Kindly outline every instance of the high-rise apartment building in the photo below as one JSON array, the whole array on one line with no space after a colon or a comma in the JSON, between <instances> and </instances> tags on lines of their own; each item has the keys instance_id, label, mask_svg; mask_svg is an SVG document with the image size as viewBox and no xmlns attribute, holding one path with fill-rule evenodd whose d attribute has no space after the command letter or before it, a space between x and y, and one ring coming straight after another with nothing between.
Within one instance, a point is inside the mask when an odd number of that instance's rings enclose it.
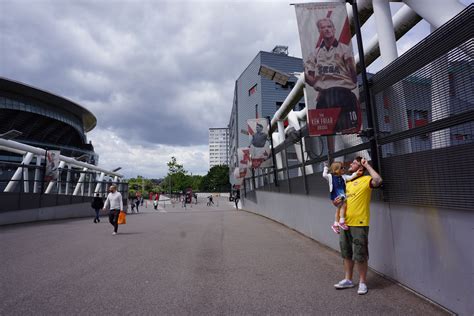
<instances>
[{"instance_id":1,"label":"high-rise apartment building","mask_svg":"<svg viewBox=\"0 0 474 316\"><path fill-rule=\"evenodd\" d=\"M209 164L210 168L217 165L228 165L228 161L229 155L228 156L229 138L229 128L209 128Z\"/></svg>"}]
</instances>

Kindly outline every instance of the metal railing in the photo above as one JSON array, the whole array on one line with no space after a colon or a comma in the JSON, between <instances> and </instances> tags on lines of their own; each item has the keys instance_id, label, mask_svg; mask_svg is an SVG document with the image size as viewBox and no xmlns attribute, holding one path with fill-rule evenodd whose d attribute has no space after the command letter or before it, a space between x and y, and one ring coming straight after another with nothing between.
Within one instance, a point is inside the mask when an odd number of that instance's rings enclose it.
<instances>
[{"instance_id":1,"label":"metal railing","mask_svg":"<svg viewBox=\"0 0 474 316\"><path fill-rule=\"evenodd\" d=\"M379 171L384 179L383 198L386 202L427 207L443 207L453 209L472 210L474 198L471 192L474 185L474 109L474 40L471 33L474 28L474 5L470 5L457 16L431 34L421 42L375 75L371 80L369 89L375 120L375 134L309 137L305 127L298 131L287 131L286 140L274 148L274 154L281 157L282 168L268 168L254 171L253 176L244 180L244 196L255 190L268 190L288 193L309 194L327 192L327 186L320 175L323 167L321 162L337 159L348 162L358 155L371 157L379 161ZM360 100L363 111L363 129L368 128L364 100ZM339 142L336 152L328 152L327 142ZM301 162L294 158L300 153L303 158ZM306 166L312 166L312 171L307 173ZM376 148L377 152L372 152L371 148ZM275 184L275 174L278 179Z\"/></svg>"},{"instance_id":2,"label":"metal railing","mask_svg":"<svg viewBox=\"0 0 474 316\"><path fill-rule=\"evenodd\" d=\"M10 211L64 205L88 202L97 192L102 198L106 196L108 187L112 184L116 184L118 190L125 199L128 195L128 182L115 182L111 179L98 181L99 176L96 172L70 168L63 168L59 169L59 178L49 193L45 193L47 187L49 183L44 177L44 172L45 166L25 165L8 162L0 162L0 201L0 211ZM15 189L10 192L3 192L11 181L16 182ZM12 175L16 172L19 167L22 171L20 180L12 180ZM82 173L84 175L83 180L80 181ZM78 187L76 194L74 194Z\"/></svg>"}]
</instances>

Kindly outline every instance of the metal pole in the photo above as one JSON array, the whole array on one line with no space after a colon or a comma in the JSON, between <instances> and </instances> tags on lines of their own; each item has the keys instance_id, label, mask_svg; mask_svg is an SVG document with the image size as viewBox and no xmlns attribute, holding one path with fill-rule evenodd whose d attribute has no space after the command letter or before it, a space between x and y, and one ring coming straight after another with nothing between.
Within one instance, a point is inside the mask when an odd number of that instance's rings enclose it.
<instances>
[{"instance_id":1,"label":"metal pole","mask_svg":"<svg viewBox=\"0 0 474 316\"><path fill-rule=\"evenodd\" d=\"M300 146L302 158L302 170L304 181L304 186L306 195L307 194L309 193L307 180L306 173L305 159L303 146L304 140L302 135L302 131L300 128Z\"/></svg>"},{"instance_id":2,"label":"metal pole","mask_svg":"<svg viewBox=\"0 0 474 316\"><path fill-rule=\"evenodd\" d=\"M291 193L291 186L290 182L289 167L288 161L287 148L287 144L286 142L282 145L284 146L284 150L285 162L286 175L288 186L288 193Z\"/></svg>"},{"instance_id":3,"label":"metal pole","mask_svg":"<svg viewBox=\"0 0 474 316\"><path fill-rule=\"evenodd\" d=\"M271 120L270 116L267 116L267 118L269 126L269 135L271 146L272 157L273 167L274 180L275 186L278 186L278 181L277 170L276 172L277 168L275 153L273 142L273 140L271 130Z\"/></svg>"},{"instance_id":4,"label":"metal pole","mask_svg":"<svg viewBox=\"0 0 474 316\"><path fill-rule=\"evenodd\" d=\"M368 123L367 123L369 134L368 132L368 136L370 141L372 165L375 170L379 171L379 159L378 148L375 135L377 135L376 125L374 121L373 111L367 76L365 63L364 58L364 53L360 25L357 4L357 0L347 0L352 6L354 22L354 25L356 33L357 43L359 56L361 56L359 63L361 71L365 102L366 106Z\"/></svg>"}]
</instances>

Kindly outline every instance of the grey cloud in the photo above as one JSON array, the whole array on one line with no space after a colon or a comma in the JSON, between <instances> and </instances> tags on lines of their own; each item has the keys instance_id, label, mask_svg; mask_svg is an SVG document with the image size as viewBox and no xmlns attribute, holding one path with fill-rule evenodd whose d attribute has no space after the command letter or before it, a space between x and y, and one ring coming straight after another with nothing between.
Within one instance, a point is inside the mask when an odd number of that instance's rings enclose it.
<instances>
[{"instance_id":1,"label":"grey cloud","mask_svg":"<svg viewBox=\"0 0 474 316\"><path fill-rule=\"evenodd\" d=\"M121 137L136 144L174 144L187 146L207 143L207 128L227 125L232 104L234 83L240 73L260 50L269 50L276 44L281 44L280 38L297 40L296 25L292 29L287 26L295 21L292 9L287 3L253 2L141 1L79 1L75 2L49 1L28 2L24 1L3 1L3 8L7 19L1 22L3 45L14 48L5 50L3 75L67 97L85 106L95 113L101 128L112 130ZM117 94L125 97L116 100Z\"/></svg>"}]
</instances>

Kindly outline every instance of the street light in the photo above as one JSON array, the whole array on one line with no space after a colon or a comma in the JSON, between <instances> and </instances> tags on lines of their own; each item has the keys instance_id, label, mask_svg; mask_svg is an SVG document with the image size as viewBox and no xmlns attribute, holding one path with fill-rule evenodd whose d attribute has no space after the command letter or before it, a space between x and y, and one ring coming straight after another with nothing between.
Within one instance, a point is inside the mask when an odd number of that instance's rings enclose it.
<instances>
[{"instance_id":1,"label":"street light","mask_svg":"<svg viewBox=\"0 0 474 316\"><path fill-rule=\"evenodd\" d=\"M0 138L2 138L8 140L13 139L23 134L23 133L17 130L10 130L5 133L1 134L0 133Z\"/></svg>"},{"instance_id":2,"label":"street light","mask_svg":"<svg viewBox=\"0 0 474 316\"><path fill-rule=\"evenodd\" d=\"M118 167L114 169L113 168L112 172L116 172L122 169L122 167Z\"/></svg>"},{"instance_id":3,"label":"street light","mask_svg":"<svg viewBox=\"0 0 474 316\"><path fill-rule=\"evenodd\" d=\"M279 84L283 86L287 83L290 77L290 75L266 65L262 64L261 65L258 74L267 79L274 81Z\"/></svg>"}]
</instances>

